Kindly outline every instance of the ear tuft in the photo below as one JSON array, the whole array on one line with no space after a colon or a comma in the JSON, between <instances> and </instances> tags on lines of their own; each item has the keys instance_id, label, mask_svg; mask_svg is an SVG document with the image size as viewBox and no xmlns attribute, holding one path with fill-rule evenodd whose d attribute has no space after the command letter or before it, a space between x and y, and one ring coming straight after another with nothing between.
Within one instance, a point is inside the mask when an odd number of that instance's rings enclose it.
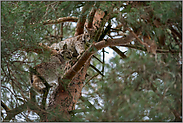
<instances>
[{"instance_id":1,"label":"ear tuft","mask_svg":"<svg viewBox=\"0 0 183 123\"><path fill-rule=\"evenodd\" d=\"M67 44L65 43L63 47L63 50L66 50L67 48Z\"/></svg>"}]
</instances>

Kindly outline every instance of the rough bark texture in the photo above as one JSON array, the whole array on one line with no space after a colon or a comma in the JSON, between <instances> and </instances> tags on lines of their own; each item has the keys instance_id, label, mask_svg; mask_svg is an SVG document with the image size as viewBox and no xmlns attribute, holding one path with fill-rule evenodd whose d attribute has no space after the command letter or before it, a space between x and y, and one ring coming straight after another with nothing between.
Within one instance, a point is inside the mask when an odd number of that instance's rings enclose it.
<instances>
[{"instance_id":1,"label":"rough bark texture","mask_svg":"<svg viewBox=\"0 0 183 123\"><path fill-rule=\"evenodd\" d=\"M59 115L58 113L55 115L52 116L54 117L50 117L46 120L53 121L70 121L70 115L68 111L71 111L75 109L75 105L80 97L81 95L82 87L83 89L83 84L85 80L86 73L90 63L90 57L87 61L79 71L72 79L71 81L69 80L67 81L70 81L70 84L69 84L67 89L65 90L62 85L61 83L60 86L58 86L52 95L51 94L49 105L48 112L52 112L54 114L54 110L56 112L58 112L58 108L60 113Z\"/></svg>"},{"instance_id":2,"label":"rough bark texture","mask_svg":"<svg viewBox=\"0 0 183 123\"><path fill-rule=\"evenodd\" d=\"M86 12L91 6L91 4L90 3L86 3L82 10L80 17L78 20L75 32L75 36L82 34L83 34L84 28L84 23L85 25L87 15Z\"/></svg>"}]
</instances>

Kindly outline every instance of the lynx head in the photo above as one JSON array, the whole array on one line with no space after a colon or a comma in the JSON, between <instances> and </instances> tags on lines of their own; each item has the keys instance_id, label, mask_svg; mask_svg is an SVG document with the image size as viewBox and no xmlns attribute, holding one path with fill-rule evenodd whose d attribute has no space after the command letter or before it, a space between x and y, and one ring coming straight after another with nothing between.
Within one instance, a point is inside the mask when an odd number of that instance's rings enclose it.
<instances>
[{"instance_id":1,"label":"lynx head","mask_svg":"<svg viewBox=\"0 0 183 123\"><path fill-rule=\"evenodd\" d=\"M96 30L92 29L94 28L89 28L85 26L85 29L84 34L82 38L82 40L88 41L89 42L93 37L94 39L95 33Z\"/></svg>"},{"instance_id":2,"label":"lynx head","mask_svg":"<svg viewBox=\"0 0 183 123\"><path fill-rule=\"evenodd\" d=\"M65 60L69 60L73 58L73 52L67 48L67 44L64 44L63 49L62 51L60 48L59 53L64 59Z\"/></svg>"}]
</instances>

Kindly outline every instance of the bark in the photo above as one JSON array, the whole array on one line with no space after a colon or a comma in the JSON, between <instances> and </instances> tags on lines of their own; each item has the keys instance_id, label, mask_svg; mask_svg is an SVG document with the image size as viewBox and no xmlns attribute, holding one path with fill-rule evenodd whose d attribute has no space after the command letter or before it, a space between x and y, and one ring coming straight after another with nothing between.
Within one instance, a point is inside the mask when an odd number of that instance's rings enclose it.
<instances>
[{"instance_id":1,"label":"bark","mask_svg":"<svg viewBox=\"0 0 183 123\"><path fill-rule=\"evenodd\" d=\"M49 121L70 121L71 115L70 117L69 111L71 111L75 109L75 105L80 97L81 95L81 93L85 79L86 73L90 63L90 57L79 71L72 79L69 84L67 90L64 89L62 84L60 84L52 94L50 97L49 108L48 107L48 112L50 112L54 114L54 110L56 114L57 113L59 112L59 114L53 115L53 117L50 117L46 119ZM59 108L59 111L58 110Z\"/></svg>"},{"instance_id":2,"label":"bark","mask_svg":"<svg viewBox=\"0 0 183 123\"><path fill-rule=\"evenodd\" d=\"M96 12L97 9L95 8L93 8L89 15L88 20L87 26L88 28L92 28L93 26L93 22L94 16Z\"/></svg>"},{"instance_id":3,"label":"bark","mask_svg":"<svg viewBox=\"0 0 183 123\"><path fill-rule=\"evenodd\" d=\"M78 18L76 17L61 17L63 18L59 18L55 20L48 20L44 22L43 21L43 25L54 24L56 24L64 22L77 22L78 20Z\"/></svg>"},{"instance_id":4,"label":"bark","mask_svg":"<svg viewBox=\"0 0 183 123\"><path fill-rule=\"evenodd\" d=\"M75 33L74 37L75 36L82 34L83 34L84 29L84 25L86 21L87 14L86 13L87 10L90 9L91 5L92 6L90 2L87 2L83 8L79 19L78 20L75 32Z\"/></svg>"},{"instance_id":5,"label":"bark","mask_svg":"<svg viewBox=\"0 0 183 123\"><path fill-rule=\"evenodd\" d=\"M100 26L103 16L104 18L105 13L99 9L97 10L96 10L93 20L93 26L95 30L96 28L96 30L100 28Z\"/></svg>"}]
</instances>

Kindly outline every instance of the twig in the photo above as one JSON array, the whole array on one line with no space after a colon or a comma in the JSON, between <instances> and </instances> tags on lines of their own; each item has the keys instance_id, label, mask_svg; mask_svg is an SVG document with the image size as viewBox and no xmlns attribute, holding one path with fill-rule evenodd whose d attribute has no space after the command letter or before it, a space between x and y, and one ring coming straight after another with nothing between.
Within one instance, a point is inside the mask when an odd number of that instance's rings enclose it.
<instances>
[{"instance_id":1,"label":"twig","mask_svg":"<svg viewBox=\"0 0 183 123\"><path fill-rule=\"evenodd\" d=\"M7 112L11 110L3 101L1 101L1 105L5 110Z\"/></svg>"},{"instance_id":2,"label":"twig","mask_svg":"<svg viewBox=\"0 0 183 123\"><path fill-rule=\"evenodd\" d=\"M99 75L99 73L98 73L93 76L87 81L83 87L88 84L90 80L91 80Z\"/></svg>"},{"instance_id":3,"label":"twig","mask_svg":"<svg viewBox=\"0 0 183 123\"><path fill-rule=\"evenodd\" d=\"M104 62L103 62L98 58L94 55L92 56L100 62L100 63L104 64Z\"/></svg>"},{"instance_id":4,"label":"twig","mask_svg":"<svg viewBox=\"0 0 183 123\"><path fill-rule=\"evenodd\" d=\"M146 43L142 42L140 38L138 38L138 36L129 28L127 28L128 31L132 33L135 37L141 44L146 46L147 48L148 46Z\"/></svg>"},{"instance_id":5,"label":"twig","mask_svg":"<svg viewBox=\"0 0 183 123\"><path fill-rule=\"evenodd\" d=\"M114 50L117 54L121 56L121 58L127 58L127 56L116 47L114 46L109 46L110 48Z\"/></svg>"},{"instance_id":6,"label":"twig","mask_svg":"<svg viewBox=\"0 0 183 123\"><path fill-rule=\"evenodd\" d=\"M90 68L91 67L98 72L98 73L104 77L104 75L94 66L90 64Z\"/></svg>"},{"instance_id":7,"label":"twig","mask_svg":"<svg viewBox=\"0 0 183 123\"><path fill-rule=\"evenodd\" d=\"M80 98L90 109L91 111L91 109L94 110L92 109L97 110L94 105L91 104L85 97L81 96Z\"/></svg>"}]
</instances>

